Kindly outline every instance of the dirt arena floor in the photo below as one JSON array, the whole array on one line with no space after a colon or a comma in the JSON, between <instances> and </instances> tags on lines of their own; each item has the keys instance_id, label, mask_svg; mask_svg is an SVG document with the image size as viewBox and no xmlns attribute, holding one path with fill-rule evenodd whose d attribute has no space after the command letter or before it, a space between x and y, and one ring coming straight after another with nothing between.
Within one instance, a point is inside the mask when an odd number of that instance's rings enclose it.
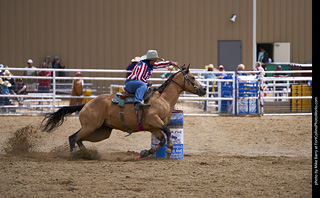
<instances>
[{"instance_id":1,"label":"dirt arena floor","mask_svg":"<svg viewBox=\"0 0 320 198\"><path fill-rule=\"evenodd\" d=\"M27 116L21 117L15 117L1 116L0 121L0 197L128 197L237 197L311 197L312 187L312 147L312 120L311 116L263 117L184 117L184 159L163 159L151 157L135 160L135 156L142 150L150 148L151 140L150 133L146 132L137 133L125 138L126 133L114 130L110 138L98 143L83 142L91 151L86 155L78 153L72 159L69 155L68 136L75 132L80 126L77 116L68 117L67 121L58 129L50 134L40 132L39 127L42 117Z\"/></svg>"}]
</instances>

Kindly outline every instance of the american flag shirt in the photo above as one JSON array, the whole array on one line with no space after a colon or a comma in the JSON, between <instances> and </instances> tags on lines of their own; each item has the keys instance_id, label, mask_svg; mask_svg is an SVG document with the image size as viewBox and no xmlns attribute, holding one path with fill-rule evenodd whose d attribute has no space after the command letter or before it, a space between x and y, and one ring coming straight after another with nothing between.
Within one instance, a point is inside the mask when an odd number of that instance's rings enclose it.
<instances>
[{"instance_id":1,"label":"american flag shirt","mask_svg":"<svg viewBox=\"0 0 320 198\"><path fill-rule=\"evenodd\" d=\"M172 65L172 61L159 61L154 63L154 65L152 65L147 61L140 61L134 68L132 72L127 78L129 80L136 80L141 81L145 83L147 83L147 79L149 79L152 74L153 69L163 68L169 65Z\"/></svg>"}]
</instances>

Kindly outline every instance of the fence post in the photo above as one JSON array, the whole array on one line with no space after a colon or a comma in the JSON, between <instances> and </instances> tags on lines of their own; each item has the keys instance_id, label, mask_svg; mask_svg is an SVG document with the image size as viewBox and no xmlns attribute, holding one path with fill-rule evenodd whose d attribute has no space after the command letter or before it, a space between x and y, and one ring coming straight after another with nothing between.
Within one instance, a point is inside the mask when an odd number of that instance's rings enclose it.
<instances>
[{"instance_id":1,"label":"fence post","mask_svg":"<svg viewBox=\"0 0 320 198\"><path fill-rule=\"evenodd\" d=\"M258 89L259 93L260 107L260 116L263 116L264 110L264 86L263 88L264 82L264 75L261 73L260 72L258 77L259 79L260 84L259 82L259 91Z\"/></svg>"},{"instance_id":2,"label":"fence post","mask_svg":"<svg viewBox=\"0 0 320 198\"><path fill-rule=\"evenodd\" d=\"M235 111L237 103L236 88L237 90L236 83L238 86L238 82L237 84L236 81L237 77L236 79L236 74L237 73L233 72L233 87L232 85L233 89L233 106L232 104L233 108L232 107L233 111L233 115L236 115L236 111Z\"/></svg>"},{"instance_id":3,"label":"fence post","mask_svg":"<svg viewBox=\"0 0 320 198\"><path fill-rule=\"evenodd\" d=\"M56 100L55 102L56 96L56 72L57 71L53 70L53 101L52 110L54 113L55 109L55 104Z\"/></svg>"}]
</instances>

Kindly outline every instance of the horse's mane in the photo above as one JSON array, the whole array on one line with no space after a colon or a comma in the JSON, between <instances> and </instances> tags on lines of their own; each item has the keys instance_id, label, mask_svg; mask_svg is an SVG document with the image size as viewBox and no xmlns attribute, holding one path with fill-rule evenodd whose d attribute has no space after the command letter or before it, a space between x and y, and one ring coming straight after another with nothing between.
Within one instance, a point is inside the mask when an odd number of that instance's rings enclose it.
<instances>
[{"instance_id":1,"label":"horse's mane","mask_svg":"<svg viewBox=\"0 0 320 198\"><path fill-rule=\"evenodd\" d=\"M170 75L170 77L159 87L154 90L154 92L158 91L160 94L164 91L175 75L179 73L180 72L182 71L179 71L177 72L172 75Z\"/></svg>"}]
</instances>

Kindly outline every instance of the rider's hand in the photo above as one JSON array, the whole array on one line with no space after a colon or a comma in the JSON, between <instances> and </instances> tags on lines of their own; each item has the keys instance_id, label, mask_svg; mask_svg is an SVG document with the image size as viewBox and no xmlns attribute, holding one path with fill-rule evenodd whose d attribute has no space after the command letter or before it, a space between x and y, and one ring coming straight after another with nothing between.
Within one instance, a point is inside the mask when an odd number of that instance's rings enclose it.
<instances>
[{"instance_id":1,"label":"rider's hand","mask_svg":"<svg viewBox=\"0 0 320 198\"><path fill-rule=\"evenodd\" d=\"M178 66L178 62L172 62L172 65L177 66Z\"/></svg>"}]
</instances>

